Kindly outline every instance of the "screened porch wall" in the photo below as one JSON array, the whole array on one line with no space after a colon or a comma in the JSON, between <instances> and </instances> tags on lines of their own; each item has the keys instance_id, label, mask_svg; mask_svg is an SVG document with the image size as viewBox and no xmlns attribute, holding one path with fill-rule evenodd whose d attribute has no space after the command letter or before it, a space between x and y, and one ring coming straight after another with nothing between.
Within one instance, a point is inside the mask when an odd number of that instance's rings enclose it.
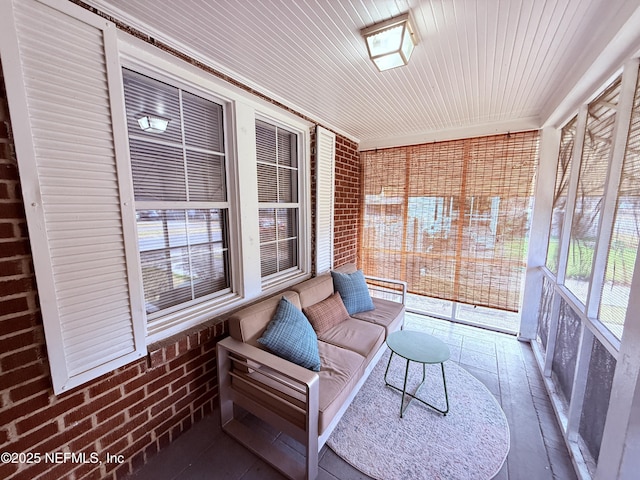
<instances>
[{"instance_id":1,"label":"screened porch wall","mask_svg":"<svg viewBox=\"0 0 640 480\"><path fill-rule=\"evenodd\" d=\"M554 198L548 233L546 264L540 268L541 295L537 307L537 333L532 345L545 379L566 440L581 478L619 478L609 467L623 456L618 452L605 458L607 467L600 465L602 446L608 442L607 425L619 412L620 398L614 400L616 369L628 371L617 375L621 378L637 373L638 365L629 365L628 356L621 356L625 325L633 314L628 308L637 257L640 222L640 89L638 61L629 61L622 73L589 103L582 106L578 114L567 122L561 132L557 162ZM610 434L626 443L626 433L610 428Z\"/></svg>"}]
</instances>

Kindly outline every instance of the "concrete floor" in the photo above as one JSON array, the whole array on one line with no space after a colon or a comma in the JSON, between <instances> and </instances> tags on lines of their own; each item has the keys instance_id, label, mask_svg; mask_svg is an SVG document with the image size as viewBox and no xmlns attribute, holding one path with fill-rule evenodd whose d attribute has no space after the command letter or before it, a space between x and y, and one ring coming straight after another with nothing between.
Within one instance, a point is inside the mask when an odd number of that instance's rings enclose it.
<instances>
[{"instance_id":1,"label":"concrete floor","mask_svg":"<svg viewBox=\"0 0 640 480\"><path fill-rule=\"evenodd\" d=\"M506 462L495 480L541 480L545 479L574 480L576 476L531 349L529 344L517 341L513 336L407 313L405 329L425 331L443 340L450 347L451 359L482 381L498 400L508 420L511 436L511 448ZM193 427L131 476L131 480L184 480L207 479L242 480L282 480L283 476L221 431L217 410ZM319 480L357 480L369 478L349 465L325 446L321 452Z\"/></svg>"}]
</instances>

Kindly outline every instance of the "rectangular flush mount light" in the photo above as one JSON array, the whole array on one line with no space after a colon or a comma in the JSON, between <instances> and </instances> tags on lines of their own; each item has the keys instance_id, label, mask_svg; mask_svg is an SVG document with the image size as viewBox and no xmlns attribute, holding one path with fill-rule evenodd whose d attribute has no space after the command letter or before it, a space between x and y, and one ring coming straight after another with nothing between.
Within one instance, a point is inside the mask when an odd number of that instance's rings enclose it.
<instances>
[{"instance_id":1,"label":"rectangular flush mount light","mask_svg":"<svg viewBox=\"0 0 640 480\"><path fill-rule=\"evenodd\" d=\"M409 12L404 14L365 28L361 30L361 34L364 38L366 42L369 55L371 59L379 70L382 71L402 66L407 64L417 42L415 31L411 24Z\"/></svg>"},{"instance_id":2,"label":"rectangular flush mount light","mask_svg":"<svg viewBox=\"0 0 640 480\"><path fill-rule=\"evenodd\" d=\"M170 119L150 114L143 113L139 114L137 120L140 127L143 131L151 133L163 133L166 129L170 120Z\"/></svg>"}]
</instances>

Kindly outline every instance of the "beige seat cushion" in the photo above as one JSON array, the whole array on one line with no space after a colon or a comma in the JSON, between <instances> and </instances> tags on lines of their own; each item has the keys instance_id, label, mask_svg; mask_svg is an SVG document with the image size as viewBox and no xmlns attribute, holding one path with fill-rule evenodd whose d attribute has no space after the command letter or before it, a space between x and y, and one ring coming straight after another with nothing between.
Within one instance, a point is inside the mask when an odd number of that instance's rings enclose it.
<instances>
[{"instance_id":1,"label":"beige seat cushion","mask_svg":"<svg viewBox=\"0 0 640 480\"><path fill-rule=\"evenodd\" d=\"M386 335L400 329L404 321L405 308L403 304L392 301L373 297L372 300L376 309L370 311L362 312L352 315L355 318L382 326L386 329Z\"/></svg>"},{"instance_id":2,"label":"beige seat cushion","mask_svg":"<svg viewBox=\"0 0 640 480\"><path fill-rule=\"evenodd\" d=\"M384 343L385 337L385 330L382 326L349 317L348 319L338 324L324 332L318 335L319 340L356 352L369 360L374 356L380 346Z\"/></svg>"},{"instance_id":3,"label":"beige seat cushion","mask_svg":"<svg viewBox=\"0 0 640 480\"><path fill-rule=\"evenodd\" d=\"M321 369L319 373L319 416L318 423L319 435L324 432L351 393L362 376L365 369L365 358L357 353L325 342L319 341L319 348L321 363Z\"/></svg>"}]
</instances>

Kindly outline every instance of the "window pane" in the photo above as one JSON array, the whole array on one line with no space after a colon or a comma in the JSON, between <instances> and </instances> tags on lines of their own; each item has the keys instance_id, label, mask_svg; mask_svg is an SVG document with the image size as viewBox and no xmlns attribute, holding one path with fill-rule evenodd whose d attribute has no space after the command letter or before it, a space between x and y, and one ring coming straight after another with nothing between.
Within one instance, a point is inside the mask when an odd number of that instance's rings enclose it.
<instances>
[{"instance_id":1,"label":"window pane","mask_svg":"<svg viewBox=\"0 0 640 480\"><path fill-rule=\"evenodd\" d=\"M260 121L256 121L256 138L257 158L258 162L277 163L277 148L276 129L275 127Z\"/></svg>"},{"instance_id":2,"label":"window pane","mask_svg":"<svg viewBox=\"0 0 640 480\"><path fill-rule=\"evenodd\" d=\"M547 250L546 266L552 272L557 274L558 263L560 254L559 247L563 224L566 212L566 203L568 191L569 178L572 161L577 122L577 116L562 129L561 143L559 153L553 202L549 239Z\"/></svg>"},{"instance_id":3,"label":"window pane","mask_svg":"<svg viewBox=\"0 0 640 480\"><path fill-rule=\"evenodd\" d=\"M281 129L278 129L277 141L278 149L278 158L277 163L283 166L287 166L295 168L297 167L297 158L296 135Z\"/></svg>"},{"instance_id":4,"label":"window pane","mask_svg":"<svg viewBox=\"0 0 640 480\"><path fill-rule=\"evenodd\" d=\"M229 277L228 246L226 231L226 211L218 209L183 210L142 210L137 212L137 222L147 313L151 313L168 307L227 289L230 285Z\"/></svg>"},{"instance_id":5,"label":"window pane","mask_svg":"<svg viewBox=\"0 0 640 480\"><path fill-rule=\"evenodd\" d=\"M262 277L264 277L278 272L277 244L275 243L269 244L261 245L260 249L261 255L261 273Z\"/></svg>"},{"instance_id":6,"label":"window pane","mask_svg":"<svg viewBox=\"0 0 640 480\"><path fill-rule=\"evenodd\" d=\"M278 168L278 190L279 188L278 197L278 202L283 203L293 203L297 202L297 170L282 168Z\"/></svg>"},{"instance_id":7,"label":"window pane","mask_svg":"<svg viewBox=\"0 0 640 480\"><path fill-rule=\"evenodd\" d=\"M222 106L187 92L183 92L183 110L184 118L185 142L188 147L197 147L214 152L224 153L222 110Z\"/></svg>"},{"instance_id":8,"label":"window pane","mask_svg":"<svg viewBox=\"0 0 640 480\"><path fill-rule=\"evenodd\" d=\"M142 136L153 140L162 139L162 141L174 142L178 144L182 143L181 121L179 95L178 89L164 83L134 72L124 69L123 74L124 91L127 116L127 124L129 135ZM167 128L163 133L150 133L142 130L137 120L144 114L150 114L162 117L169 120Z\"/></svg>"},{"instance_id":9,"label":"window pane","mask_svg":"<svg viewBox=\"0 0 640 480\"><path fill-rule=\"evenodd\" d=\"M278 243L278 263L279 271L283 271L293 267L297 265L298 261L297 254L297 241L294 239Z\"/></svg>"},{"instance_id":10,"label":"window pane","mask_svg":"<svg viewBox=\"0 0 640 480\"><path fill-rule=\"evenodd\" d=\"M610 153L613 140L613 132L621 83L619 79L589 106L587 124L582 156L576 201L573 216L565 284L582 303L586 304L590 278L592 273L594 249L599 226L601 209L608 169Z\"/></svg>"},{"instance_id":11,"label":"window pane","mask_svg":"<svg viewBox=\"0 0 640 480\"><path fill-rule=\"evenodd\" d=\"M157 144L134 139L130 139L130 146L131 164L135 196L135 201L186 201L187 197L184 170L183 152L181 148Z\"/></svg>"},{"instance_id":12,"label":"window pane","mask_svg":"<svg viewBox=\"0 0 640 480\"><path fill-rule=\"evenodd\" d=\"M224 157L215 155L192 151L187 151L187 164L189 195L189 201L226 202L226 190Z\"/></svg>"},{"instance_id":13,"label":"window pane","mask_svg":"<svg viewBox=\"0 0 640 480\"><path fill-rule=\"evenodd\" d=\"M261 243L270 242L276 240L276 220L275 209L260 209L259 212L260 240Z\"/></svg>"},{"instance_id":14,"label":"window pane","mask_svg":"<svg viewBox=\"0 0 640 480\"><path fill-rule=\"evenodd\" d=\"M609 246L605 279L603 286L599 315L600 319L604 324L617 338L621 339L628 304L631 281L634 268L640 235L640 83L638 83L635 96L630 130L627 143L617 201L612 235Z\"/></svg>"},{"instance_id":15,"label":"window pane","mask_svg":"<svg viewBox=\"0 0 640 480\"><path fill-rule=\"evenodd\" d=\"M277 175L278 170L276 166L257 164L258 188L258 192L259 202L270 203L274 203L278 201L278 191L277 184L278 180Z\"/></svg>"}]
</instances>

